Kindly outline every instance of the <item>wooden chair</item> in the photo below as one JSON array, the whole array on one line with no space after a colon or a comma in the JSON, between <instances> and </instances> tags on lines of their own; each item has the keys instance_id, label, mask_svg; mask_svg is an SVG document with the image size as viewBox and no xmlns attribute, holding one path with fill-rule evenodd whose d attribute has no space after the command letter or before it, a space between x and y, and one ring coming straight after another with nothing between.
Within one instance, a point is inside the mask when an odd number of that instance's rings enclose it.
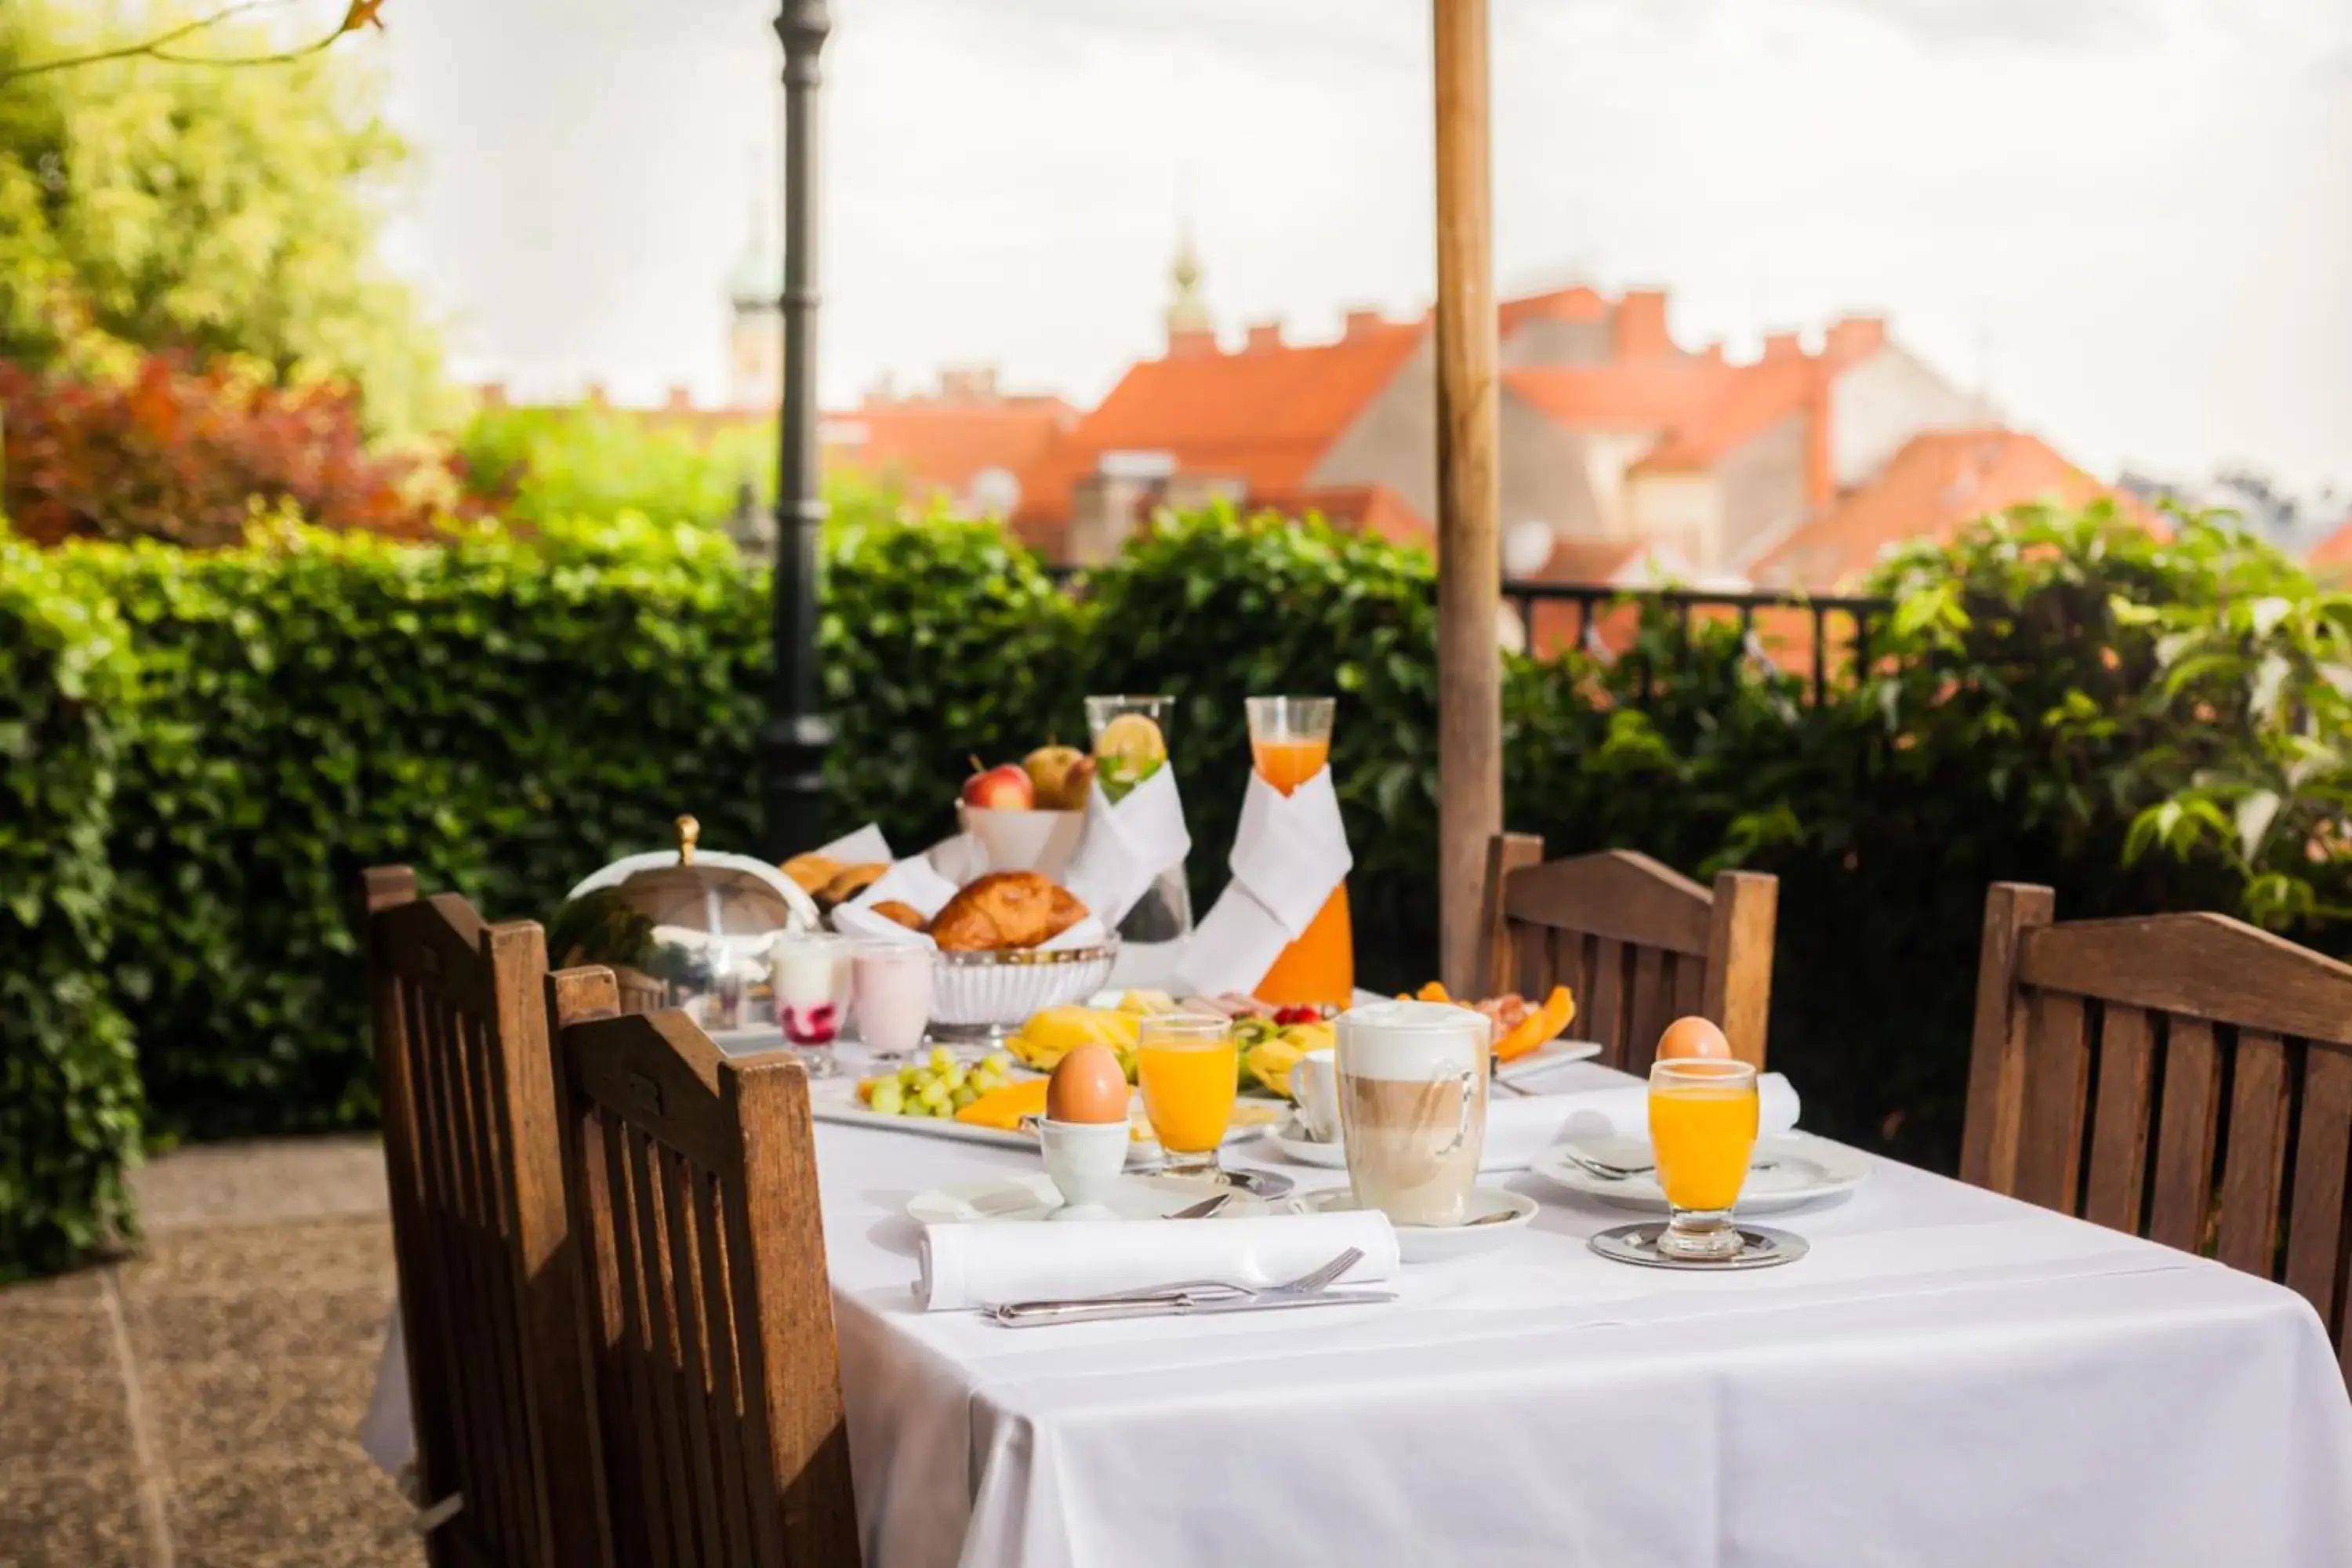
<instances>
[{"instance_id":1,"label":"wooden chair","mask_svg":"<svg viewBox=\"0 0 2352 1568\"><path fill-rule=\"evenodd\" d=\"M2347 1314L2347 1145L2352 1145L2352 967L2218 913L2053 922L2054 893L2045 887L1998 882L1988 890L1960 1173L1969 1182L2220 1260L2295 1289L2315 1307L2352 1372L2352 1314Z\"/></svg>"},{"instance_id":2,"label":"wooden chair","mask_svg":"<svg viewBox=\"0 0 2352 1568\"><path fill-rule=\"evenodd\" d=\"M545 938L531 921L486 925L464 899L449 893L419 901L409 868L391 866L364 872L367 980L383 1100L384 1145L422 1503L427 1518L455 1508L427 1536L435 1568L563 1568L604 1563L575 1268L571 1252L544 1000Z\"/></svg>"},{"instance_id":3,"label":"wooden chair","mask_svg":"<svg viewBox=\"0 0 2352 1568\"><path fill-rule=\"evenodd\" d=\"M1479 973L1495 994L1513 991L1536 999L1558 984L1570 986L1579 1009L1568 1033L1603 1045L1602 1062L1638 1074L1647 1073L1662 1030L1677 1016L1702 1014L1723 1027L1738 1058L1761 1068L1765 1059L1778 891L1777 878L1729 870L1717 877L1713 891L1637 852L1613 850L1544 864L1539 837L1504 834L1490 841L1483 900Z\"/></svg>"},{"instance_id":4,"label":"wooden chair","mask_svg":"<svg viewBox=\"0 0 2352 1568\"><path fill-rule=\"evenodd\" d=\"M595 1320L590 1348L615 1552L623 1563L856 1566L860 1553L818 1198L805 1068L784 1051L730 1060L683 1011L624 1014L614 972L593 966L562 971L550 978L548 1008L557 1026L567 1183Z\"/></svg>"}]
</instances>

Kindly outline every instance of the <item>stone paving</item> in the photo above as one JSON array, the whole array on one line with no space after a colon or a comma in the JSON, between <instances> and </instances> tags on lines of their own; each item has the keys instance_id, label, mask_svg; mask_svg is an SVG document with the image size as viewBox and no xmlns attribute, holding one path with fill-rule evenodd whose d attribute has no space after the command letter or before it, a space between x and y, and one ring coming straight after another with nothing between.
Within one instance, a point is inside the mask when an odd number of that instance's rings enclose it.
<instances>
[{"instance_id":1,"label":"stone paving","mask_svg":"<svg viewBox=\"0 0 2352 1568\"><path fill-rule=\"evenodd\" d=\"M425 1556L395 1485L367 1460L352 1436L367 1401L395 1285L380 1152L373 1139L339 1138L200 1148L161 1157L135 1174L146 1237L136 1257L63 1279L0 1289L0 1568L290 1568L294 1565L420 1568Z\"/></svg>"}]
</instances>

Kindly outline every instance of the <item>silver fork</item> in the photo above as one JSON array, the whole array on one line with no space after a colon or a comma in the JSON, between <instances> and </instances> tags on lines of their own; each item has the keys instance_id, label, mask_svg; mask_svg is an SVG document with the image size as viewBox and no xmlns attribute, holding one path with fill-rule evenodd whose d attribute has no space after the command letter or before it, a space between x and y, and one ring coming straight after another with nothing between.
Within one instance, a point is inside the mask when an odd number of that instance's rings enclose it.
<instances>
[{"instance_id":1,"label":"silver fork","mask_svg":"<svg viewBox=\"0 0 2352 1568\"><path fill-rule=\"evenodd\" d=\"M1360 1248L1349 1247L1321 1266L1288 1282L1261 1288L1208 1279L1174 1282L1140 1290L1107 1293L1094 1297L1003 1303L990 1311L999 1321L1016 1325L1086 1317L1132 1315L1229 1303L1273 1304L1321 1295L1365 1256Z\"/></svg>"}]
</instances>

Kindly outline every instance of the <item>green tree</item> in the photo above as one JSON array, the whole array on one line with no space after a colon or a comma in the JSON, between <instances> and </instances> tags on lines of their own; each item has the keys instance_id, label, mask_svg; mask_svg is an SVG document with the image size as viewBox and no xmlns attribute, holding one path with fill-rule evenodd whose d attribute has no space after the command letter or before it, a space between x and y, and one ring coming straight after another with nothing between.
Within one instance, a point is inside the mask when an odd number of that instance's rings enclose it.
<instances>
[{"instance_id":1,"label":"green tree","mask_svg":"<svg viewBox=\"0 0 2352 1568\"><path fill-rule=\"evenodd\" d=\"M138 350L249 357L286 384L346 379L362 390L370 426L393 436L413 432L440 415L439 349L410 289L381 270L376 254L387 201L407 163L408 147L378 114L382 80L355 50L312 50L240 68L136 52L60 69L28 68L135 45L192 13L167 4L150 8L131 33L50 0L9 0L0 6L0 353L32 365L121 369ZM268 56L284 42L267 29L232 19L204 29L204 52L221 58Z\"/></svg>"}]
</instances>

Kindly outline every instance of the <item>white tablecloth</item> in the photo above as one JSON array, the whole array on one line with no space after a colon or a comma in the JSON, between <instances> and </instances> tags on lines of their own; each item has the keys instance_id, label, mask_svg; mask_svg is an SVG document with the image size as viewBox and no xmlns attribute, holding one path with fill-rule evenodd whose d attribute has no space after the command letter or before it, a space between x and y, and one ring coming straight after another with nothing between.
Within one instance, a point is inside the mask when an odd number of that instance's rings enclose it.
<instances>
[{"instance_id":1,"label":"white tablecloth","mask_svg":"<svg viewBox=\"0 0 2352 1568\"><path fill-rule=\"evenodd\" d=\"M1504 1252L1404 1270L1392 1307L1005 1330L969 1314L921 1314L911 1300L913 1228L899 1209L917 1190L1034 1165L1026 1153L820 1123L819 1173L868 1568L1234 1568L1234 1564L1477 1565L1481 1568L1730 1568L1861 1564L2116 1568L2352 1564L2352 1410L2318 1320L2293 1293L2216 1265L1885 1162L1849 1200L1769 1219L1811 1239L1811 1255L1784 1268L1727 1278L1614 1266L1590 1253L1585 1237L1630 1217L1521 1173L1507 1184L1545 1200L1533 1226ZM1618 1077L1591 1066L1563 1069L1546 1089L1589 1087ZM1339 1175L1286 1167L1307 1187Z\"/></svg>"},{"instance_id":2,"label":"white tablecloth","mask_svg":"<svg viewBox=\"0 0 2352 1568\"><path fill-rule=\"evenodd\" d=\"M869 1568L1207 1568L1285 1563L1661 1568L1871 1563L2143 1568L2352 1563L2352 1411L2318 1321L2295 1295L2212 1264L1887 1162L1847 1201L1769 1220L1811 1239L1811 1256L1780 1270L1705 1278L1617 1266L1589 1253L1586 1237L1633 1216L1574 1198L1526 1173L1507 1184L1545 1200L1532 1228L1507 1251L1405 1270L1392 1308L1004 1330L971 1315L918 1313L907 1295L913 1231L897 1210L918 1189L1028 1164L1021 1154L825 1123L819 1128L820 1168L862 1524ZM1562 1072L1553 1089L1614 1079L1590 1067ZM1286 1167L1311 1186L1335 1175Z\"/></svg>"}]
</instances>

